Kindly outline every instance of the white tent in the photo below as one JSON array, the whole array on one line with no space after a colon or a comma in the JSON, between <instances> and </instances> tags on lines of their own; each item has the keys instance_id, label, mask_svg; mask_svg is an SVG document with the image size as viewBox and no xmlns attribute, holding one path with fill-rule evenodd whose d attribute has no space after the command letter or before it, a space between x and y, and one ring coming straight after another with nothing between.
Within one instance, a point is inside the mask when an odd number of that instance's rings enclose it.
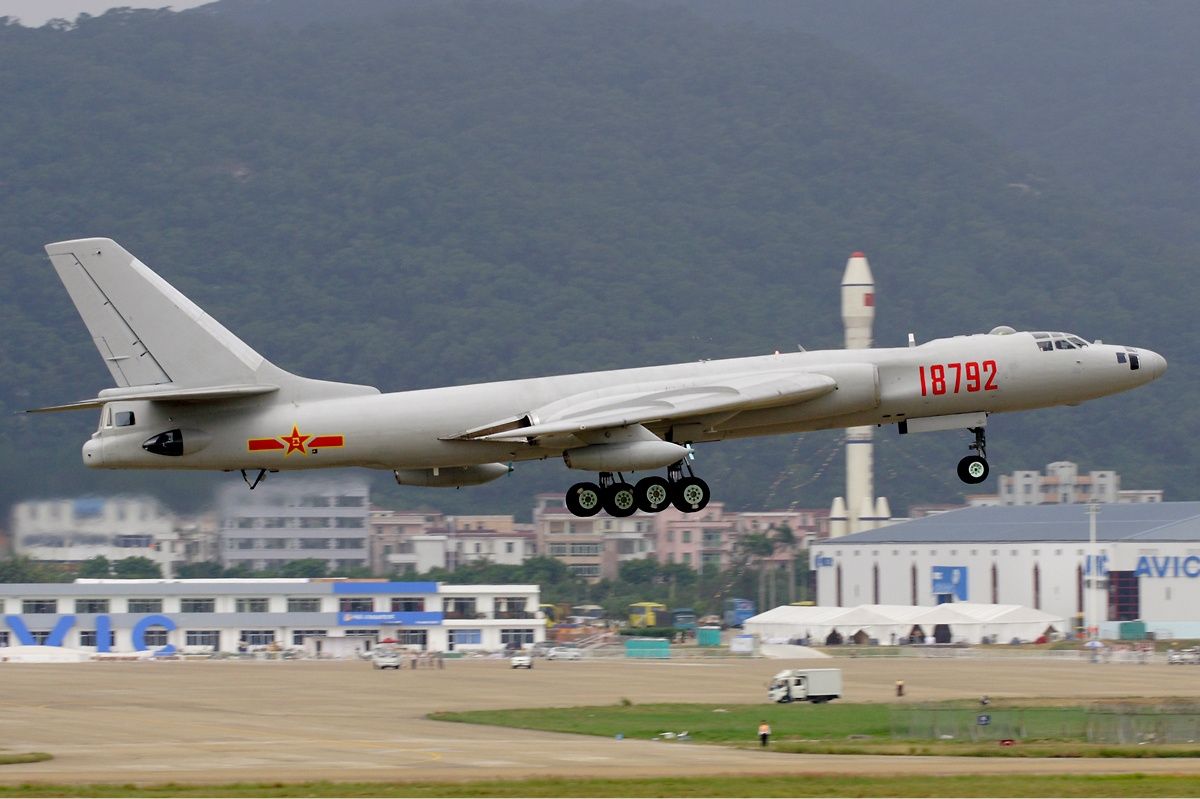
<instances>
[{"instance_id":1,"label":"white tent","mask_svg":"<svg viewBox=\"0 0 1200 799\"><path fill-rule=\"evenodd\" d=\"M749 618L744 625L745 632L760 636L760 640L773 643L805 639L814 644L864 642L871 639L884 645L906 641L913 635L921 643L930 635L939 643L980 643L985 639L1006 643L1012 640L1032 641L1049 632L1065 633L1069 629L1066 619L1025 606L970 603L949 603L933 606L862 605L848 608L815 606L781 606Z\"/></svg>"}]
</instances>

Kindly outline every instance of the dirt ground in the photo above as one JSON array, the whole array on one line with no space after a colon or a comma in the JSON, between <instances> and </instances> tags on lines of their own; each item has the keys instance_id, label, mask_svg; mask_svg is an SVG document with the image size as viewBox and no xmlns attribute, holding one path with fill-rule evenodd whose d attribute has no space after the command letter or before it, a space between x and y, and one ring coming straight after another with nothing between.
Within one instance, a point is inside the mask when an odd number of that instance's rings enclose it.
<instances>
[{"instance_id":1,"label":"dirt ground","mask_svg":"<svg viewBox=\"0 0 1200 799\"><path fill-rule=\"evenodd\" d=\"M621 701L764 703L766 682L775 671L790 666L834 666L844 669L847 701L893 701L896 680L905 680L907 702L976 697L1200 697L1200 667L1005 659L988 660L842 659L828 661L731 660L648 662L626 661L538 662L533 670L511 670L505 660L448 661L444 670L377 671L361 662L124 662L40 665L0 663L0 748L10 752L45 751L55 756L47 762L0 767L0 783L44 782L221 783L239 781L393 781L592 776L605 777L722 774L870 774L1107 773L1150 772L1200 775L1200 759L1089 760L791 755L699 745L566 735L428 721L423 716L434 710L607 704Z\"/></svg>"}]
</instances>

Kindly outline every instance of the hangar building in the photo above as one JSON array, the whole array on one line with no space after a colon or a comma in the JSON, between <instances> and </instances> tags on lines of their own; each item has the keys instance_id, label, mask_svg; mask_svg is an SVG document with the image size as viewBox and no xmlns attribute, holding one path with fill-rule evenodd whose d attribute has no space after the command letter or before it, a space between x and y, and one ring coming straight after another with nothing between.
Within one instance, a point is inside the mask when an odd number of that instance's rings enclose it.
<instances>
[{"instance_id":1,"label":"hangar building","mask_svg":"<svg viewBox=\"0 0 1200 799\"><path fill-rule=\"evenodd\" d=\"M1023 605L1072 620L1076 626L1095 625L1103 637L1118 637L1121 622L1144 621L1146 631L1161 637L1200 637L1200 502L1096 505L1096 545L1091 552L1088 504L965 508L814 544L810 550L811 566L817 574L817 605L846 607L864 604L929 605L950 602Z\"/></svg>"},{"instance_id":2,"label":"hangar building","mask_svg":"<svg viewBox=\"0 0 1200 799\"><path fill-rule=\"evenodd\" d=\"M230 652L259 647L304 647L317 652L316 641L328 642L324 652L345 651L346 639L356 639L369 649L370 643L388 638L414 650L441 651L492 650L524 646L545 639L545 623L538 612L539 587L535 585L454 585L432 582L401 582L287 578L283 579L77 580L73 583L1 584L0 595L4 616L0 631L0 659L6 646L45 645L112 653L152 650L158 655L190 650Z\"/></svg>"}]
</instances>

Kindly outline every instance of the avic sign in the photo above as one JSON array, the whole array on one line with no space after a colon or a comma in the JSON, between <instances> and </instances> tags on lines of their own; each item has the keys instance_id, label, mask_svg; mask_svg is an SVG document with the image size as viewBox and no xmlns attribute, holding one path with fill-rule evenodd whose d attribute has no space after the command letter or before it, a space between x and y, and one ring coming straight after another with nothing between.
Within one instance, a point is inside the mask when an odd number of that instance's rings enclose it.
<instances>
[{"instance_id":1,"label":"avic sign","mask_svg":"<svg viewBox=\"0 0 1200 799\"><path fill-rule=\"evenodd\" d=\"M1192 555L1188 556L1140 556L1135 571L1135 576L1157 578L1179 577L1194 578L1200 577L1200 556Z\"/></svg>"},{"instance_id":2,"label":"avic sign","mask_svg":"<svg viewBox=\"0 0 1200 799\"><path fill-rule=\"evenodd\" d=\"M147 631L154 627L162 628L169 632L177 628L175 622L165 615L153 614L142 617L132 628L132 644L135 651L144 651L150 649L145 640ZM112 623L110 616L103 614L95 615L96 649L97 653L106 653L111 651ZM59 617L54 627L44 641L43 645L61 647L67 634L76 624L76 615L64 615ZM22 616L7 615L3 618L20 645L39 645ZM169 655L175 653L176 648L169 644L153 652L157 655Z\"/></svg>"}]
</instances>

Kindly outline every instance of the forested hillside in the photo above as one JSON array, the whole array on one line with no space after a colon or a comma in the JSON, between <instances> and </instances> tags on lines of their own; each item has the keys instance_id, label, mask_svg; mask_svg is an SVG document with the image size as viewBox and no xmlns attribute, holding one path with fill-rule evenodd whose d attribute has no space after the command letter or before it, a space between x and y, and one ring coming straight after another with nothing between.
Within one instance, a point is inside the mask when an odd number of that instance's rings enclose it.
<instances>
[{"instance_id":1,"label":"forested hillside","mask_svg":"<svg viewBox=\"0 0 1200 799\"><path fill-rule=\"evenodd\" d=\"M1151 346L1172 361L1167 378L1139 393L1082 407L995 418L989 440L994 469L1034 468L1058 458L1121 471L1128 486L1165 487L1172 499L1195 498L1195 456L1184 445L1196 428L1191 269L1195 259L1144 234L1089 198L1033 181L1039 166L1006 150L995 137L850 54L806 33L730 25L682 9L598 3L544 7L505 3L364 3L348 16L343 3L223 3L193 12L114 12L67 27L0 26L0 257L4 278L0 304L0 507L25 496L72 495L91 490L153 491L178 506L204 504L217 477L87 472L77 450L95 423L91 413L26 417L21 408L83 398L110 384L108 375L40 248L45 241L111 235L267 357L296 372L399 389L841 344L838 283L849 251L866 250L878 281L877 342L901 345L910 329L921 339L1012 324ZM837 433L702 447L696 467L732 507L823 506L842 488ZM952 467L968 442L952 433L904 439L879 433L877 481L899 511L912 501L955 500L962 492ZM534 491L563 489L573 478L560 464L535 464L489 486L448 493L377 486L391 502L512 511L527 510Z\"/></svg>"},{"instance_id":2,"label":"forested hillside","mask_svg":"<svg viewBox=\"0 0 1200 799\"><path fill-rule=\"evenodd\" d=\"M1200 68L1200 6L1191 0L1158 0L1151 4L1114 0L1007 0L1001 4L990 0L856 0L752 0L735 4L719 0L695 0L691 8L715 19L747 22L771 29L790 28L828 39L980 126L1001 142L1035 157L1042 181L1070 181L1112 212L1126 216L1144 230L1186 246L1200 246L1200 82L1194 79Z\"/></svg>"}]
</instances>

